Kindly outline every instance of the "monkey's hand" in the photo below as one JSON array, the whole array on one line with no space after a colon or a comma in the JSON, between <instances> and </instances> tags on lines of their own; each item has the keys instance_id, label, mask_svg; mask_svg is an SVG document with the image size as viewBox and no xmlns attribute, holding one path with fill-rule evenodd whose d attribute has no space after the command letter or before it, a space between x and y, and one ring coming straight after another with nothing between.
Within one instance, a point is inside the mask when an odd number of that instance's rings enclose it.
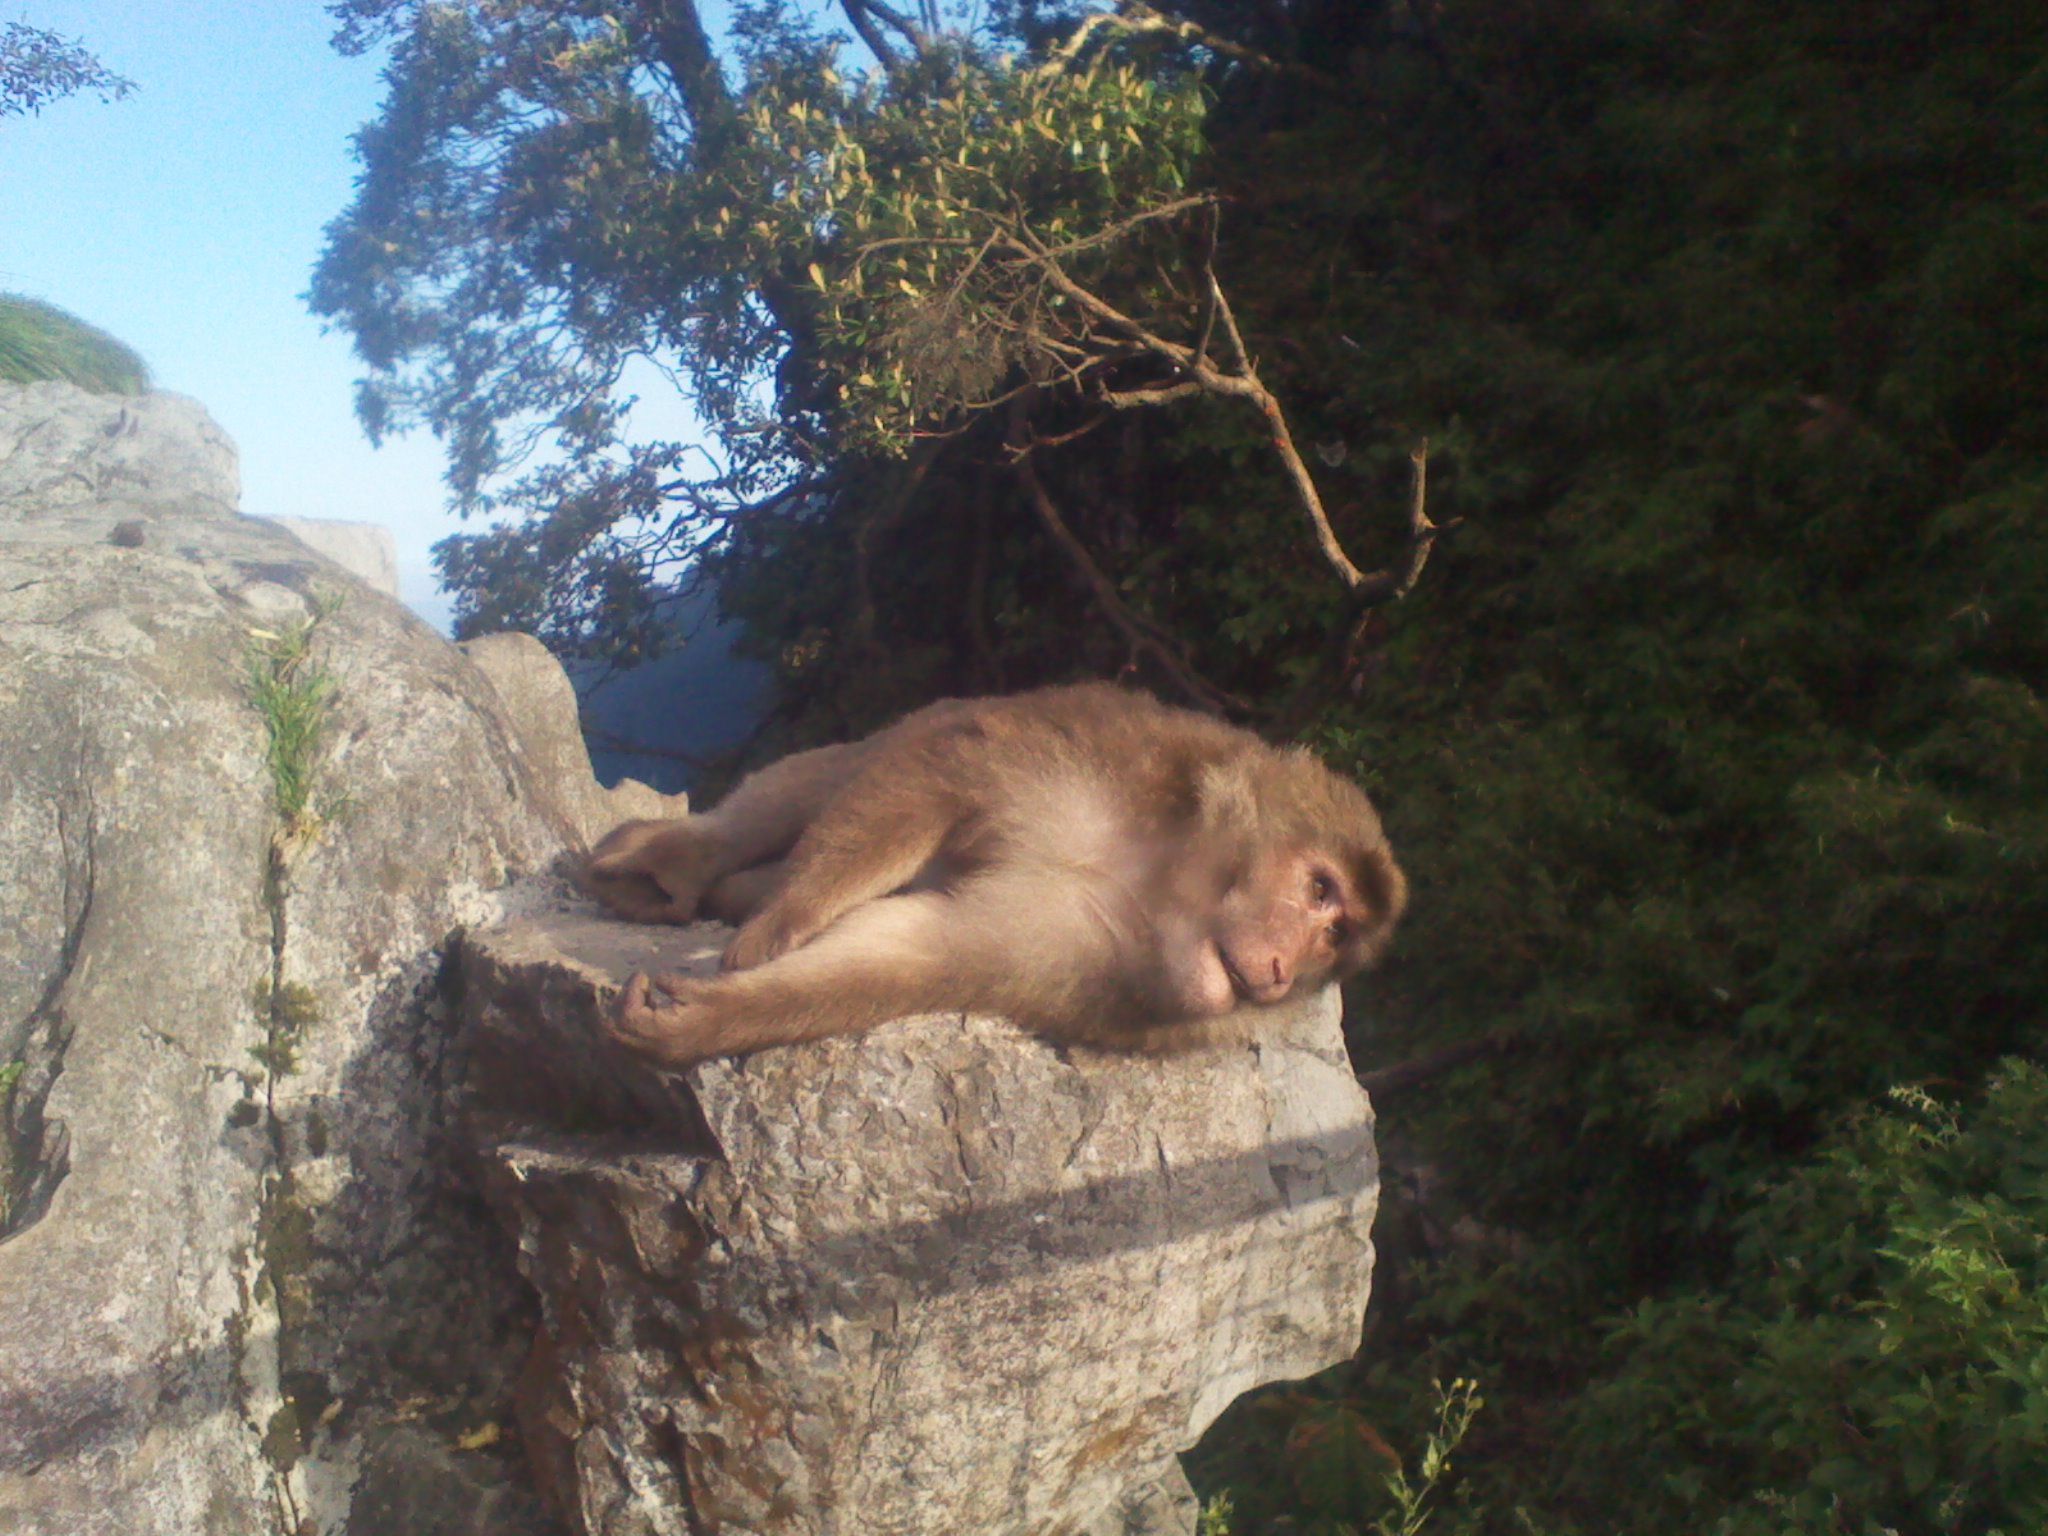
<instances>
[{"instance_id":1,"label":"monkey's hand","mask_svg":"<svg viewBox=\"0 0 2048 1536\"><path fill-rule=\"evenodd\" d=\"M615 828L593 848L578 870L579 882L586 891L619 915L634 921L686 924L696 919L703 893L715 873L699 820L685 819L628 821Z\"/></svg>"},{"instance_id":2,"label":"monkey's hand","mask_svg":"<svg viewBox=\"0 0 2048 1536\"><path fill-rule=\"evenodd\" d=\"M723 954L721 964L726 971L743 971L757 968L803 945L816 935L819 927L786 903L774 901L741 926Z\"/></svg>"},{"instance_id":3,"label":"monkey's hand","mask_svg":"<svg viewBox=\"0 0 2048 1536\"><path fill-rule=\"evenodd\" d=\"M643 972L631 976L604 1022L610 1037L630 1050L672 1068L683 1068L718 1054L713 1038L714 1011L705 1004L707 982L677 974L651 976Z\"/></svg>"}]
</instances>

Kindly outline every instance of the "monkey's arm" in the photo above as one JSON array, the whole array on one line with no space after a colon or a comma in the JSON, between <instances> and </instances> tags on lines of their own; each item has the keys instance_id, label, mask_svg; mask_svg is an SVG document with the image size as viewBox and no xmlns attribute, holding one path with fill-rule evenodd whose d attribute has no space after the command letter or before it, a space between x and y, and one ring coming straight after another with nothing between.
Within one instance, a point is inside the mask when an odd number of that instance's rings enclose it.
<instances>
[{"instance_id":1,"label":"monkey's arm","mask_svg":"<svg viewBox=\"0 0 2048 1536\"><path fill-rule=\"evenodd\" d=\"M869 748L865 742L798 752L748 776L711 811L669 820L630 821L617 826L593 848L580 873L584 887L612 910L636 921L687 923L701 916L707 894L725 880L785 855L830 796L854 773ZM738 909L752 910L771 881L764 878L741 883L714 904L715 915L728 916Z\"/></svg>"},{"instance_id":2,"label":"monkey's arm","mask_svg":"<svg viewBox=\"0 0 2048 1536\"><path fill-rule=\"evenodd\" d=\"M632 1049L673 1068L775 1045L864 1031L890 1019L917 1012L985 1006L990 968L950 939L958 918L952 900L937 892L922 892L874 900L852 911L814 941L758 968L707 978L637 975L628 982L610 1019L611 1034Z\"/></svg>"}]
</instances>

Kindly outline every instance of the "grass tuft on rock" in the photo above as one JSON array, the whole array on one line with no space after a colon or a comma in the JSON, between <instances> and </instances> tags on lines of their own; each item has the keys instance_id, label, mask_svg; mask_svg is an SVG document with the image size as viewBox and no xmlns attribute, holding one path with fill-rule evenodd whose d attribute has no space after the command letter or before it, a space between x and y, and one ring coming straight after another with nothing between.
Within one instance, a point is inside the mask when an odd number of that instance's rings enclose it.
<instances>
[{"instance_id":1,"label":"grass tuft on rock","mask_svg":"<svg viewBox=\"0 0 2048 1536\"><path fill-rule=\"evenodd\" d=\"M60 380L96 394L136 394L150 388L149 370L138 354L120 341L52 304L18 295L0 294L0 381L20 384Z\"/></svg>"}]
</instances>

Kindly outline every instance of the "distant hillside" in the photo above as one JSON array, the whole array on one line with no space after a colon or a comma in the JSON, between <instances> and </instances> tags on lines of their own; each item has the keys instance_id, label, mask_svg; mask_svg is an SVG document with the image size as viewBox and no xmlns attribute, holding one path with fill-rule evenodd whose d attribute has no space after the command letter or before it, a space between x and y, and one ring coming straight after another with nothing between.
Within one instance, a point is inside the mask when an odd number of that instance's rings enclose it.
<instances>
[{"instance_id":1,"label":"distant hillside","mask_svg":"<svg viewBox=\"0 0 2048 1536\"><path fill-rule=\"evenodd\" d=\"M68 382L96 394L138 394L150 387L148 367L133 350L111 336L55 306L24 296L0 294L0 382L30 383L54 380Z\"/></svg>"},{"instance_id":2,"label":"distant hillside","mask_svg":"<svg viewBox=\"0 0 2048 1536\"><path fill-rule=\"evenodd\" d=\"M593 765L601 782L610 785L629 775L665 792L693 789L700 775L698 764L741 743L757 725L770 699L771 678L766 666L731 655L734 626L718 621L714 596L707 589L679 600L675 621L679 647L645 665L601 679L587 668L569 667L580 697ZM651 750L638 752L623 749L627 743Z\"/></svg>"}]
</instances>

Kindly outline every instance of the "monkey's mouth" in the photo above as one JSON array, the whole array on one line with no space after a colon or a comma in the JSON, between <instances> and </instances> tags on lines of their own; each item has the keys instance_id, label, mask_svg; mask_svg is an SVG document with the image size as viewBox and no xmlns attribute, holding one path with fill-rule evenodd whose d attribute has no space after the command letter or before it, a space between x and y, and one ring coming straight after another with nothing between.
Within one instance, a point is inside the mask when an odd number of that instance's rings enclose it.
<instances>
[{"instance_id":1,"label":"monkey's mouth","mask_svg":"<svg viewBox=\"0 0 2048 1536\"><path fill-rule=\"evenodd\" d=\"M1254 988L1238 967L1227 950L1218 945L1217 953L1221 966L1236 998L1241 1001L1259 1001Z\"/></svg>"}]
</instances>

